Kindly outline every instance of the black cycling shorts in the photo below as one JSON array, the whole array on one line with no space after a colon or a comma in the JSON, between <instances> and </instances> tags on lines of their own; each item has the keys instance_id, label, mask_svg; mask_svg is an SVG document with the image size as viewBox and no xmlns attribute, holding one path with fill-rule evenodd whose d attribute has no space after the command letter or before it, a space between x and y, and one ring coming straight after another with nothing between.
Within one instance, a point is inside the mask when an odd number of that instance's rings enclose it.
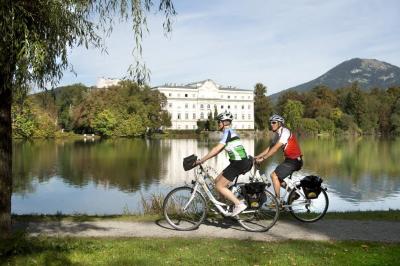
<instances>
[{"instance_id":1,"label":"black cycling shorts","mask_svg":"<svg viewBox=\"0 0 400 266\"><path fill-rule=\"evenodd\" d=\"M252 160L248 159L242 159L244 160L240 160L234 161L235 160L230 160L230 164L223 170L222 175L227 179L232 182L235 178L241 174L243 174L251 170L253 164Z\"/></svg>"},{"instance_id":2,"label":"black cycling shorts","mask_svg":"<svg viewBox=\"0 0 400 266\"><path fill-rule=\"evenodd\" d=\"M279 165L278 165L274 171L275 173L281 181L286 177L293 173L295 171L297 171L301 169L303 165L303 161L300 156L299 159L295 159L285 158L285 160Z\"/></svg>"}]
</instances>

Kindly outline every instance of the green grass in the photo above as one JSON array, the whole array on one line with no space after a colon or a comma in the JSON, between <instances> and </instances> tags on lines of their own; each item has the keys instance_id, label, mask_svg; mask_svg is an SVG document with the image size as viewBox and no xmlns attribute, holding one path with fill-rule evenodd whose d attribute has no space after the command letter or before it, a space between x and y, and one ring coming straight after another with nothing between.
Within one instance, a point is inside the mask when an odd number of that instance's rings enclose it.
<instances>
[{"instance_id":1,"label":"green grass","mask_svg":"<svg viewBox=\"0 0 400 266\"><path fill-rule=\"evenodd\" d=\"M13 221L38 222L61 221L73 221L78 222L97 221L106 220L121 221L144 222L151 222L163 218L161 214L156 214L157 211L153 210L155 212L149 212L146 214L114 215L87 215L83 214L69 215L64 214L48 215L13 215ZM352 212L328 212L323 219L334 219L357 220L366 220L389 221L400 221L400 210L390 210L388 211L374 211ZM285 212L280 214L280 218L278 219L285 220L294 219L289 213Z\"/></svg>"},{"instance_id":2,"label":"green grass","mask_svg":"<svg viewBox=\"0 0 400 266\"><path fill-rule=\"evenodd\" d=\"M245 240L217 239L186 239L174 238L170 239L120 238L113 239L69 238L27 238L20 236L11 240L0 242L0 265L397 265L400 251L400 244L343 241L335 242L296 241L274 242L264 242Z\"/></svg>"}]
</instances>

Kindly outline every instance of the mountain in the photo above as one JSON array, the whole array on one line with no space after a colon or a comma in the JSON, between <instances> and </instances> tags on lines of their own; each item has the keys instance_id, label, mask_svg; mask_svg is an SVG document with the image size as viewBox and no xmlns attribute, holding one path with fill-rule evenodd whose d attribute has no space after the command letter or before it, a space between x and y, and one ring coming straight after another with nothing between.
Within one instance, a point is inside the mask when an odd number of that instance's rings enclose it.
<instances>
[{"instance_id":1,"label":"mountain","mask_svg":"<svg viewBox=\"0 0 400 266\"><path fill-rule=\"evenodd\" d=\"M310 90L316 86L321 85L325 85L330 88L335 89L347 86L356 81L357 81L362 89L367 90L374 87L383 88L387 88L391 86L400 86L400 68L385 62L374 59L367 59L353 58L338 65L316 79L274 94L269 97L276 98L283 92L289 90L294 90L300 92L304 92Z\"/></svg>"}]
</instances>

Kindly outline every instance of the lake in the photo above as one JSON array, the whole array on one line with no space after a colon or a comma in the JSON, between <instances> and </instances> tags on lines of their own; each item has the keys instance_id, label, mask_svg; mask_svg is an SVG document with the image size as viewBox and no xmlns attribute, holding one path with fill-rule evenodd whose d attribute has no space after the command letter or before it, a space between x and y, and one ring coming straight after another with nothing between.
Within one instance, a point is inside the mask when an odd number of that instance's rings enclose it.
<instances>
[{"instance_id":1,"label":"lake","mask_svg":"<svg viewBox=\"0 0 400 266\"><path fill-rule=\"evenodd\" d=\"M120 139L96 140L90 139L76 141L64 140L13 141L13 181L12 212L16 214L54 214L58 212L65 214L118 214L141 211L141 198L147 200L153 195L164 195L172 188L190 182L193 176L192 171L185 172L182 167L182 159L190 154L205 155L210 148L217 143L218 139L199 140L195 139L164 139L160 140L138 139ZM348 138L347 139L327 138L301 138L300 143L304 156L304 168L295 174L297 177L312 174L321 176L328 189L330 204L329 211L374 210L400 209L400 139ZM242 138L243 144L250 155L257 154L269 144L268 139ZM223 151L216 157L205 163L221 171L229 162ZM263 163L263 167L269 174L282 159L281 153Z\"/></svg>"}]
</instances>

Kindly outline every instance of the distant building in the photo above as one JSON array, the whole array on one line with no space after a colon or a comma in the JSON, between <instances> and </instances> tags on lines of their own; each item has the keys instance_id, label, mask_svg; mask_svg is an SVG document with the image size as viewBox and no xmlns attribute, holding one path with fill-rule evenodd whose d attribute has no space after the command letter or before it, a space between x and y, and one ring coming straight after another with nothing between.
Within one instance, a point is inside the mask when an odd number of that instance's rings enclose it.
<instances>
[{"instance_id":1,"label":"distant building","mask_svg":"<svg viewBox=\"0 0 400 266\"><path fill-rule=\"evenodd\" d=\"M103 78L99 78L96 84L96 87L99 88L106 88L112 86L118 85L121 80L119 79L106 78L102 77Z\"/></svg>"},{"instance_id":2,"label":"distant building","mask_svg":"<svg viewBox=\"0 0 400 266\"><path fill-rule=\"evenodd\" d=\"M213 115L216 107L217 112L229 111L234 115L233 128L240 129L254 129L254 95L253 91L229 87L222 87L209 79L199 82L195 82L180 86L171 84L152 88L157 89L167 97L167 104L165 108L171 115L171 119L172 125L170 129L187 130L197 129L197 120L207 120L209 112Z\"/></svg>"}]
</instances>

